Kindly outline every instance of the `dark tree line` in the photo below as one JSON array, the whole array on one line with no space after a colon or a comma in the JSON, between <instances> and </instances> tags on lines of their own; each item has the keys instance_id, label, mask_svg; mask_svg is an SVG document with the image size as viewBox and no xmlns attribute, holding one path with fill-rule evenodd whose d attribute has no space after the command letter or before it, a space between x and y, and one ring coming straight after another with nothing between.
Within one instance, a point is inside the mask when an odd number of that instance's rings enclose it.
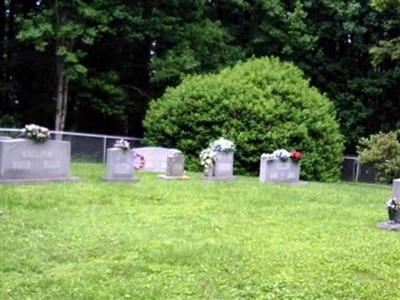
<instances>
[{"instance_id":1,"label":"dark tree line","mask_svg":"<svg viewBox=\"0 0 400 300\"><path fill-rule=\"evenodd\" d=\"M153 0L132 1L126 0L79 0L25 1L3 0L0 4L1 72L0 95L0 126L19 126L31 122L59 129L135 135L142 135L142 121L150 100L159 97L168 86L174 86L187 74L214 72L224 67L253 56L273 55L293 62L303 69L312 82L335 103L349 152L360 137L382 130L386 131L400 126L400 65L399 61L400 5L399 0L374 0L372 4L366 0L309 0L305 1L287 0L218 0L167 1Z\"/></svg>"}]
</instances>

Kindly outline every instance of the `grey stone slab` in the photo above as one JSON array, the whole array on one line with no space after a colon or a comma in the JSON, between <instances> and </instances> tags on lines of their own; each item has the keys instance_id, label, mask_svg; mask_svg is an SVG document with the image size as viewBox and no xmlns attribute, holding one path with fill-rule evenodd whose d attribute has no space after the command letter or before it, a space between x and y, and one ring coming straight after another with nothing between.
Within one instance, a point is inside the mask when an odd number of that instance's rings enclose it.
<instances>
[{"instance_id":1,"label":"grey stone slab","mask_svg":"<svg viewBox=\"0 0 400 300\"><path fill-rule=\"evenodd\" d=\"M151 172L165 173L167 169L167 157L174 153L174 151L179 151L176 149L167 148L159 147L143 147L139 148L134 148L135 152L143 156L145 161L144 168L140 170Z\"/></svg>"},{"instance_id":2,"label":"grey stone slab","mask_svg":"<svg viewBox=\"0 0 400 300\"><path fill-rule=\"evenodd\" d=\"M7 136L0 136L0 140L8 140L13 139L11 137Z\"/></svg>"},{"instance_id":3,"label":"grey stone slab","mask_svg":"<svg viewBox=\"0 0 400 300\"><path fill-rule=\"evenodd\" d=\"M184 176L185 159L182 153L178 152L175 153L167 157L167 165L166 176L171 177L180 177Z\"/></svg>"},{"instance_id":4,"label":"grey stone slab","mask_svg":"<svg viewBox=\"0 0 400 300\"><path fill-rule=\"evenodd\" d=\"M397 197L395 198L400 199L400 177L399 179L395 179L393 180L392 191L392 197Z\"/></svg>"},{"instance_id":5,"label":"grey stone slab","mask_svg":"<svg viewBox=\"0 0 400 300\"><path fill-rule=\"evenodd\" d=\"M106 175L105 180L112 181L117 181L134 182L138 180L134 177L135 169L135 154L134 150L124 150L117 148L111 148L107 150Z\"/></svg>"},{"instance_id":6,"label":"grey stone slab","mask_svg":"<svg viewBox=\"0 0 400 300\"><path fill-rule=\"evenodd\" d=\"M190 178L190 177L185 175L181 176L172 176L162 175L158 175L158 178L168 180L186 180Z\"/></svg>"},{"instance_id":7,"label":"grey stone slab","mask_svg":"<svg viewBox=\"0 0 400 300\"><path fill-rule=\"evenodd\" d=\"M167 161L166 174L164 175L159 175L159 178L169 180L176 179L180 180L190 178L187 176L185 176L185 170L184 172L185 164L185 160L184 155L179 151L177 151L167 156Z\"/></svg>"},{"instance_id":8,"label":"grey stone slab","mask_svg":"<svg viewBox=\"0 0 400 300\"><path fill-rule=\"evenodd\" d=\"M234 179L233 172L234 155L232 152L230 153L217 152L215 160L215 163L213 167L206 171L203 178L205 179L212 180L230 180Z\"/></svg>"},{"instance_id":9,"label":"grey stone slab","mask_svg":"<svg viewBox=\"0 0 400 300\"><path fill-rule=\"evenodd\" d=\"M388 221L380 223L379 224L378 222L377 227L384 230L392 231L396 231L400 232L400 223L396 223Z\"/></svg>"},{"instance_id":10,"label":"grey stone slab","mask_svg":"<svg viewBox=\"0 0 400 300\"><path fill-rule=\"evenodd\" d=\"M291 158L286 161L282 161L278 159L268 161L266 157L262 154L260 162L260 166L259 181L262 183L270 182L277 183L287 183L296 184L303 183L299 180L300 174L300 167L301 163L292 160Z\"/></svg>"},{"instance_id":11,"label":"grey stone slab","mask_svg":"<svg viewBox=\"0 0 400 300\"><path fill-rule=\"evenodd\" d=\"M70 176L70 154L71 150L70 143L65 141L59 141L49 140L43 143L39 143L26 139L8 139L4 140L0 140L0 183L25 183L51 181L63 181L76 180L76 178Z\"/></svg>"}]
</instances>

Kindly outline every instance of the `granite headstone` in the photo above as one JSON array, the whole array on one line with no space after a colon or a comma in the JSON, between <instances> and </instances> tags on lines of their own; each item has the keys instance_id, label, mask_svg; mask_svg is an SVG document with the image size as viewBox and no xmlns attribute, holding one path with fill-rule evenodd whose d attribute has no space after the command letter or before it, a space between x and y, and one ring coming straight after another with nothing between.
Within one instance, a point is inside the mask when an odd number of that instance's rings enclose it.
<instances>
[{"instance_id":1,"label":"granite headstone","mask_svg":"<svg viewBox=\"0 0 400 300\"><path fill-rule=\"evenodd\" d=\"M266 154L261 155L259 179L261 183L269 182L284 183L302 183L299 179L300 175L300 161L295 161L290 158L285 161L281 161L280 159L268 160Z\"/></svg>"},{"instance_id":2,"label":"granite headstone","mask_svg":"<svg viewBox=\"0 0 400 300\"><path fill-rule=\"evenodd\" d=\"M107 150L106 173L106 177L103 179L110 181L131 181L133 182L138 180L134 177L135 167L135 154L134 150L123 150L119 148L109 148Z\"/></svg>"},{"instance_id":3,"label":"granite headstone","mask_svg":"<svg viewBox=\"0 0 400 300\"><path fill-rule=\"evenodd\" d=\"M228 153L220 152L216 152L215 162L213 167L206 170L205 169L204 179L219 180L231 180L234 178L233 173L234 153L232 152Z\"/></svg>"},{"instance_id":4,"label":"granite headstone","mask_svg":"<svg viewBox=\"0 0 400 300\"><path fill-rule=\"evenodd\" d=\"M158 176L163 179L186 179L189 177L185 176L184 168L185 166L185 159L183 154L179 151L175 151L167 157L167 162L166 173L167 174Z\"/></svg>"},{"instance_id":5,"label":"granite headstone","mask_svg":"<svg viewBox=\"0 0 400 300\"><path fill-rule=\"evenodd\" d=\"M399 179L395 179L393 180L392 191L392 197L394 197L398 199L400 199L400 177Z\"/></svg>"},{"instance_id":6,"label":"granite headstone","mask_svg":"<svg viewBox=\"0 0 400 300\"><path fill-rule=\"evenodd\" d=\"M16 183L50 181L64 181L75 180L78 179L70 176L70 159L71 147L69 142L61 141L49 140L45 142L36 142L26 139L6 139L0 141L0 183Z\"/></svg>"},{"instance_id":7,"label":"granite headstone","mask_svg":"<svg viewBox=\"0 0 400 300\"><path fill-rule=\"evenodd\" d=\"M400 233L400 223L395 222L391 221L387 221L382 223L377 224L377 227L381 229L393 231L399 231ZM392 198L400 199L400 177L399 179L395 179L393 180L392 191Z\"/></svg>"}]
</instances>

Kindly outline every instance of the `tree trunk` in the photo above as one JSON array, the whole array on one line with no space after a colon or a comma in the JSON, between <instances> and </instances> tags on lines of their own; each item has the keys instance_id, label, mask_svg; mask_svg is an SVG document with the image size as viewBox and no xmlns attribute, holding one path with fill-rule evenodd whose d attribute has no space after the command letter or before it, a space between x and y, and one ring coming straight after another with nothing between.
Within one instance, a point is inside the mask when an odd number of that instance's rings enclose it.
<instances>
[{"instance_id":1,"label":"tree trunk","mask_svg":"<svg viewBox=\"0 0 400 300\"><path fill-rule=\"evenodd\" d=\"M61 116L61 127L63 132L65 128L66 115L67 115L68 104L69 88L69 79L65 77L64 76L63 85L63 98Z\"/></svg>"},{"instance_id":2,"label":"tree trunk","mask_svg":"<svg viewBox=\"0 0 400 300\"><path fill-rule=\"evenodd\" d=\"M55 131L64 131L67 112L68 102L68 89L69 81L65 75L65 71L64 64L58 56L56 56L57 81L56 102L55 127ZM63 137L60 135L56 135L56 139L60 139Z\"/></svg>"},{"instance_id":3,"label":"tree trunk","mask_svg":"<svg viewBox=\"0 0 400 300\"><path fill-rule=\"evenodd\" d=\"M69 81L66 75L65 70L65 66L63 61L58 54L59 46L65 44L65 42L63 39L56 39L55 55L56 59L56 75L57 79L56 102L55 127L55 131L64 131L68 104L68 89ZM59 11L58 1L56 1L55 4L56 21L57 31L65 20L65 16L62 11ZM62 139L62 135L56 135L56 139L60 140Z\"/></svg>"}]
</instances>

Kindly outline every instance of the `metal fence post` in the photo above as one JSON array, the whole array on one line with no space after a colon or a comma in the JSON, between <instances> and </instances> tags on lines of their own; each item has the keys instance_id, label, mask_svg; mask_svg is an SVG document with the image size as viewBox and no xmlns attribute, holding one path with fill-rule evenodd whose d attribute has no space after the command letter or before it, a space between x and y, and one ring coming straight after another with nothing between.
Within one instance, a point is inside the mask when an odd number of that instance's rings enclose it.
<instances>
[{"instance_id":1,"label":"metal fence post","mask_svg":"<svg viewBox=\"0 0 400 300\"><path fill-rule=\"evenodd\" d=\"M355 181L358 182L360 173L360 164L358 158L356 160L356 172Z\"/></svg>"},{"instance_id":2,"label":"metal fence post","mask_svg":"<svg viewBox=\"0 0 400 300\"><path fill-rule=\"evenodd\" d=\"M103 164L107 163L106 162L106 154L107 148L106 150L107 146L107 137L105 136L103 136Z\"/></svg>"}]
</instances>

